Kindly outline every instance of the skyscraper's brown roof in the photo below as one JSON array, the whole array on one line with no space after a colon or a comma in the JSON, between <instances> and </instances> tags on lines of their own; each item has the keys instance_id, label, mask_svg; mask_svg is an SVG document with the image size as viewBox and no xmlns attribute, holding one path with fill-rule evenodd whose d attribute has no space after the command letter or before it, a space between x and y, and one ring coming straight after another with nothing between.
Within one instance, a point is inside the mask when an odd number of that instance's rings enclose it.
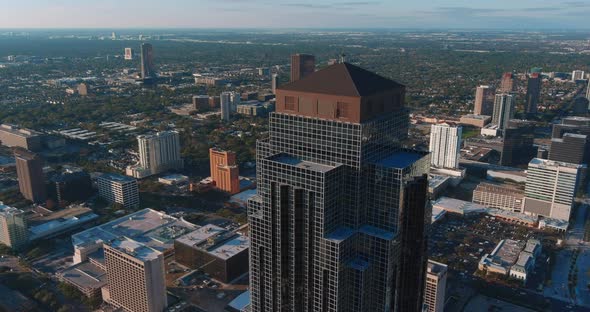
<instances>
[{"instance_id":1,"label":"skyscraper's brown roof","mask_svg":"<svg viewBox=\"0 0 590 312\"><path fill-rule=\"evenodd\" d=\"M363 96L367 96L384 91L404 87L401 84L354 65L347 63L339 63L318 71L305 78L282 86L277 89L295 91L324 94L356 97Z\"/></svg>"}]
</instances>

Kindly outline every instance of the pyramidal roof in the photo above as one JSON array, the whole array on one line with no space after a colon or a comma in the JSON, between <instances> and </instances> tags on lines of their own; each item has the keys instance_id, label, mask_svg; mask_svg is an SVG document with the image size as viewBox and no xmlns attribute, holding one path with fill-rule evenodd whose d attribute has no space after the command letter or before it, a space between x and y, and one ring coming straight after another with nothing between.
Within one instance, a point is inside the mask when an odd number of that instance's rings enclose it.
<instances>
[{"instance_id":1,"label":"pyramidal roof","mask_svg":"<svg viewBox=\"0 0 590 312\"><path fill-rule=\"evenodd\" d=\"M325 94L356 97L372 95L379 92L403 87L403 85L374 73L349 63L339 63L315 72L307 77L297 81L289 83L278 88L279 90L298 91L303 92Z\"/></svg>"}]
</instances>

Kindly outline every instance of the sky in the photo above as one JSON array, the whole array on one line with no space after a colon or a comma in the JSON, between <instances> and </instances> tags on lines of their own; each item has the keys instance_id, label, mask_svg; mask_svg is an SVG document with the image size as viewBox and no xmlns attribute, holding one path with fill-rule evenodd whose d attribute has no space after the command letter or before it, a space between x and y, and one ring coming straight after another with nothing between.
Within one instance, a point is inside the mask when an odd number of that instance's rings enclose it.
<instances>
[{"instance_id":1,"label":"sky","mask_svg":"<svg viewBox=\"0 0 590 312\"><path fill-rule=\"evenodd\" d=\"M590 29L590 0L400 0L192 0L5 0L0 9L0 28L282 28L417 28L506 29Z\"/></svg>"}]
</instances>

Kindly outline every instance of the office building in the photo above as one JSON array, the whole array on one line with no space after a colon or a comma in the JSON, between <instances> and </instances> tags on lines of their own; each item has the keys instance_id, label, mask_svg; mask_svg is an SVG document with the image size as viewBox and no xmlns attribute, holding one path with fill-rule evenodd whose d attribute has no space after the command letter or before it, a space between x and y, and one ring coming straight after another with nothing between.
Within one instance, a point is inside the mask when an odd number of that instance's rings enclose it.
<instances>
[{"instance_id":1,"label":"office building","mask_svg":"<svg viewBox=\"0 0 590 312\"><path fill-rule=\"evenodd\" d=\"M25 216L25 212L19 209L5 205L0 201L0 243L17 250L20 249L28 243L28 234L27 221Z\"/></svg>"},{"instance_id":2,"label":"office building","mask_svg":"<svg viewBox=\"0 0 590 312\"><path fill-rule=\"evenodd\" d=\"M201 269L210 276L224 283L228 283L244 275L248 272L249 264L249 256L248 249L250 242L249 238L247 237L214 225L208 224L194 231L176 239L174 244L175 256L175 260L180 264L193 269Z\"/></svg>"},{"instance_id":3,"label":"office building","mask_svg":"<svg viewBox=\"0 0 590 312\"><path fill-rule=\"evenodd\" d=\"M210 96L209 99L209 107L213 109L221 107L220 106L220 96Z\"/></svg>"},{"instance_id":4,"label":"office building","mask_svg":"<svg viewBox=\"0 0 590 312\"><path fill-rule=\"evenodd\" d=\"M147 135L141 135L137 137L139 154L139 165L126 168L126 174L138 178L143 178L148 176L158 174L170 170L175 170L182 169L183 163L180 153L180 144L178 131L163 131L155 134Z\"/></svg>"},{"instance_id":5,"label":"office building","mask_svg":"<svg viewBox=\"0 0 590 312\"><path fill-rule=\"evenodd\" d=\"M590 164L590 136L581 134L570 133L566 133L560 138L553 138L551 141L551 145L548 159L550 160L575 164Z\"/></svg>"},{"instance_id":6,"label":"office building","mask_svg":"<svg viewBox=\"0 0 590 312\"><path fill-rule=\"evenodd\" d=\"M424 293L424 305L423 312L444 312L447 277L447 265L432 260L428 260L426 278L426 283Z\"/></svg>"},{"instance_id":7,"label":"office building","mask_svg":"<svg viewBox=\"0 0 590 312\"><path fill-rule=\"evenodd\" d=\"M537 113L538 104L540 97L542 82L541 76L537 72L529 75L527 82L527 91L525 99L525 114L532 115Z\"/></svg>"},{"instance_id":8,"label":"office building","mask_svg":"<svg viewBox=\"0 0 590 312\"><path fill-rule=\"evenodd\" d=\"M4 146L11 147L18 147L26 149L35 152L41 150L42 146L42 134L36 131L19 127L15 125L6 124L2 124L0 127L0 144Z\"/></svg>"},{"instance_id":9,"label":"office building","mask_svg":"<svg viewBox=\"0 0 590 312\"><path fill-rule=\"evenodd\" d=\"M562 138L565 133L572 133L585 135L590 136L590 118L584 117L566 117L561 120L561 124L554 124L552 131L552 138Z\"/></svg>"},{"instance_id":10,"label":"office building","mask_svg":"<svg viewBox=\"0 0 590 312\"><path fill-rule=\"evenodd\" d=\"M222 92L220 96L221 116L221 120L225 121L229 121L230 120L231 112L231 93L229 92Z\"/></svg>"},{"instance_id":11,"label":"office building","mask_svg":"<svg viewBox=\"0 0 590 312\"><path fill-rule=\"evenodd\" d=\"M155 78L155 68L154 63L153 48L151 44L147 43L142 43L141 46L140 74L142 79Z\"/></svg>"},{"instance_id":12,"label":"office building","mask_svg":"<svg viewBox=\"0 0 590 312\"><path fill-rule=\"evenodd\" d=\"M500 93L510 93L515 91L516 90L516 86L514 74L508 72L503 74L499 90L497 91Z\"/></svg>"},{"instance_id":13,"label":"office building","mask_svg":"<svg viewBox=\"0 0 590 312\"><path fill-rule=\"evenodd\" d=\"M581 70L575 70L573 71L572 72L572 82L575 82L579 80L584 80L585 78L585 72Z\"/></svg>"},{"instance_id":14,"label":"office building","mask_svg":"<svg viewBox=\"0 0 590 312\"><path fill-rule=\"evenodd\" d=\"M54 176L49 179L48 197L54 200L59 205L63 207L69 203L86 200L93 194L91 178L89 174L83 171L66 171Z\"/></svg>"},{"instance_id":15,"label":"office building","mask_svg":"<svg viewBox=\"0 0 590 312\"><path fill-rule=\"evenodd\" d=\"M45 177L43 171L43 159L38 155L22 148L18 148L14 150L19 187L20 191L24 198L36 203L44 203L46 199L46 194Z\"/></svg>"},{"instance_id":16,"label":"office building","mask_svg":"<svg viewBox=\"0 0 590 312\"><path fill-rule=\"evenodd\" d=\"M493 114L494 102L494 97L495 91L492 87L483 85L477 87L474 108L474 115L483 115L490 116Z\"/></svg>"},{"instance_id":17,"label":"office building","mask_svg":"<svg viewBox=\"0 0 590 312\"><path fill-rule=\"evenodd\" d=\"M291 56L291 83L304 78L310 75L315 72L315 56L307 54L295 54Z\"/></svg>"},{"instance_id":18,"label":"office building","mask_svg":"<svg viewBox=\"0 0 590 312\"><path fill-rule=\"evenodd\" d=\"M457 169L459 162L459 156L461 147L462 133L462 126L454 126L445 123L431 126L430 141L431 162L432 166L439 168L444 168Z\"/></svg>"},{"instance_id":19,"label":"office building","mask_svg":"<svg viewBox=\"0 0 590 312\"><path fill-rule=\"evenodd\" d=\"M581 96L576 98L575 97L572 107L571 106L572 115L576 116L585 115L589 112L590 101L584 97Z\"/></svg>"},{"instance_id":20,"label":"office building","mask_svg":"<svg viewBox=\"0 0 590 312\"><path fill-rule=\"evenodd\" d=\"M586 98L590 101L590 78L587 86L586 94ZM590 106L589 105L588 110L590 110Z\"/></svg>"},{"instance_id":21,"label":"office building","mask_svg":"<svg viewBox=\"0 0 590 312\"><path fill-rule=\"evenodd\" d=\"M273 94L276 94L276 90L279 85L279 81L278 77L279 77L277 73L273 74L272 73L271 80L271 89Z\"/></svg>"},{"instance_id":22,"label":"office building","mask_svg":"<svg viewBox=\"0 0 590 312\"><path fill-rule=\"evenodd\" d=\"M403 105L405 86L348 63L339 63L313 73L307 77L277 88L276 112L269 116L269 137L257 142L257 194L248 200L248 214L250 229L250 276L251 308L253 312L272 311L420 311L426 266L426 227L431 221L431 210L426 204L428 184L424 175L429 171L430 161L427 153L401 150L401 141L407 137L409 116Z\"/></svg>"},{"instance_id":23,"label":"office building","mask_svg":"<svg viewBox=\"0 0 590 312\"><path fill-rule=\"evenodd\" d=\"M198 111L204 111L209 109L209 96L207 95L197 95L192 97L192 101L193 109L194 109Z\"/></svg>"},{"instance_id":24,"label":"office building","mask_svg":"<svg viewBox=\"0 0 590 312\"><path fill-rule=\"evenodd\" d=\"M522 212L523 201L524 195L524 191L520 189L506 185L499 185L482 182L477 186L473 192L472 202L488 207L501 209L516 212Z\"/></svg>"},{"instance_id":25,"label":"office building","mask_svg":"<svg viewBox=\"0 0 590 312\"><path fill-rule=\"evenodd\" d=\"M511 167L525 166L534 158L537 152L537 148L534 146L535 130L535 122L523 120L517 120L513 119L508 122L507 126L503 131L503 138L500 165L505 166L513 166Z\"/></svg>"},{"instance_id":26,"label":"office building","mask_svg":"<svg viewBox=\"0 0 590 312\"><path fill-rule=\"evenodd\" d=\"M126 311L138 312L142 311L149 312L163 312L167 305L167 296L163 253L142 243L123 237L105 244L104 245L104 255L108 286L107 290L108 294L102 298L107 302Z\"/></svg>"},{"instance_id":27,"label":"office building","mask_svg":"<svg viewBox=\"0 0 590 312\"><path fill-rule=\"evenodd\" d=\"M116 174L104 174L99 177L97 181L99 193L99 196L112 204L119 204L126 208L137 208L139 205L139 194L137 181L133 178Z\"/></svg>"},{"instance_id":28,"label":"office building","mask_svg":"<svg viewBox=\"0 0 590 312\"><path fill-rule=\"evenodd\" d=\"M495 97L495 101L493 114L492 119L492 123L498 126L498 130L502 130L506 128L509 120L514 118L515 109L514 96L509 94L497 94Z\"/></svg>"},{"instance_id":29,"label":"office building","mask_svg":"<svg viewBox=\"0 0 590 312\"><path fill-rule=\"evenodd\" d=\"M230 151L225 151L215 148L210 148L209 152L210 160L210 167L211 177L214 182L216 187L231 194L235 194L240 191L239 178L239 169L236 160L236 154Z\"/></svg>"},{"instance_id":30,"label":"office building","mask_svg":"<svg viewBox=\"0 0 590 312\"><path fill-rule=\"evenodd\" d=\"M588 166L573 164L535 158L529 163L525 191L524 206L523 210L526 214L538 216L542 216L565 221L569 221L572 207L580 178L580 172Z\"/></svg>"},{"instance_id":31,"label":"office building","mask_svg":"<svg viewBox=\"0 0 590 312\"><path fill-rule=\"evenodd\" d=\"M124 51L124 59L127 60L132 60L133 58L133 52L132 48L125 48Z\"/></svg>"}]
</instances>

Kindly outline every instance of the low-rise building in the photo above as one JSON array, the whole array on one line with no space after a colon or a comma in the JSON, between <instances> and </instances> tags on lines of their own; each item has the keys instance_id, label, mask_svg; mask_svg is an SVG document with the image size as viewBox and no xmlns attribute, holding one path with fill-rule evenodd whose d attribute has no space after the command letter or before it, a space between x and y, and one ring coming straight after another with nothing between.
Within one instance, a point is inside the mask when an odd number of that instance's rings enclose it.
<instances>
[{"instance_id":1,"label":"low-rise building","mask_svg":"<svg viewBox=\"0 0 590 312\"><path fill-rule=\"evenodd\" d=\"M176 262L194 269L200 268L214 278L224 283L230 282L248 272L248 258L249 238L247 237L211 224L202 227L177 239L174 245Z\"/></svg>"},{"instance_id":2,"label":"low-rise building","mask_svg":"<svg viewBox=\"0 0 590 312\"><path fill-rule=\"evenodd\" d=\"M498 185L484 182L479 184L475 189L473 193L473 202L489 207L502 209L517 212L522 212L522 208L524 196L524 190L517 189L516 187L511 187L502 185Z\"/></svg>"},{"instance_id":3,"label":"low-rise building","mask_svg":"<svg viewBox=\"0 0 590 312\"><path fill-rule=\"evenodd\" d=\"M16 125L6 124L2 124L0 127L0 142L3 146L12 147L20 147L34 152L38 151L42 149L42 133L29 129L21 128Z\"/></svg>"},{"instance_id":4,"label":"low-rise building","mask_svg":"<svg viewBox=\"0 0 590 312\"><path fill-rule=\"evenodd\" d=\"M491 120L491 116L484 115L480 115L468 114L469 115L465 115L460 118L460 123L464 125L469 125L474 126L480 128L482 128L489 124Z\"/></svg>"},{"instance_id":5,"label":"low-rise building","mask_svg":"<svg viewBox=\"0 0 590 312\"><path fill-rule=\"evenodd\" d=\"M536 239L529 239L526 243L509 239L505 239L500 242L490 254L485 254L481 259L478 265L478 269L490 273L495 273L509 276L512 278L521 280L525 283L528 276L534 267L535 263L535 259L541 252L542 247L540 241Z\"/></svg>"}]
</instances>

